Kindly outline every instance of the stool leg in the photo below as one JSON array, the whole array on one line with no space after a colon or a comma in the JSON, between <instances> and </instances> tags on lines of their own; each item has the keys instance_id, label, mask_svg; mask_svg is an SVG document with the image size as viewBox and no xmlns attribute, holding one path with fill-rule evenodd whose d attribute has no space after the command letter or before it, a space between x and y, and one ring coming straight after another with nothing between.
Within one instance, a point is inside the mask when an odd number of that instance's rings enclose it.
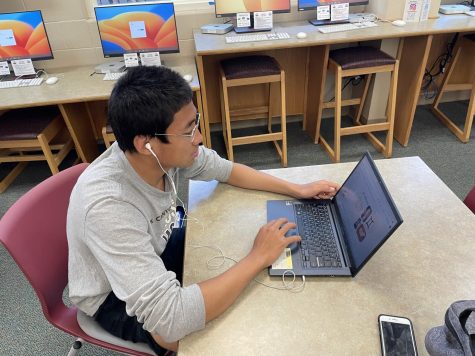
<instances>
[{"instance_id":1,"label":"stool leg","mask_svg":"<svg viewBox=\"0 0 475 356\"><path fill-rule=\"evenodd\" d=\"M225 77L222 81L223 96L224 114L224 118L225 122L223 126L223 131L225 142L228 158L230 161L234 161L233 152L233 146L231 132L230 116L229 101L228 92Z\"/></svg>"},{"instance_id":2,"label":"stool leg","mask_svg":"<svg viewBox=\"0 0 475 356\"><path fill-rule=\"evenodd\" d=\"M57 164L54 156L50 148L49 143L44 134L39 134L37 137L41 147L46 160L53 175L59 173L58 164Z\"/></svg>"},{"instance_id":3,"label":"stool leg","mask_svg":"<svg viewBox=\"0 0 475 356\"><path fill-rule=\"evenodd\" d=\"M463 131L463 134L461 139L465 144L469 141L473 120L475 113L475 79L473 83L472 82L471 96L470 100L467 114Z\"/></svg>"},{"instance_id":4,"label":"stool leg","mask_svg":"<svg viewBox=\"0 0 475 356\"><path fill-rule=\"evenodd\" d=\"M271 133L272 131L272 90L272 83L268 83L268 132Z\"/></svg>"},{"instance_id":5,"label":"stool leg","mask_svg":"<svg viewBox=\"0 0 475 356\"><path fill-rule=\"evenodd\" d=\"M225 115L224 102L223 83L223 79L224 81L223 77L220 81L219 85L220 95L220 104L221 116L221 120L222 128L223 138L225 142L225 146L227 145L226 140L226 126Z\"/></svg>"},{"instance_id":6,"label":"stool leg","mask_svg":"<svg viewBox=\"0 0 475 356\"><path fill-rule=\"evenodd\" d=\"M354 123L360 126L360 122L362 113L367 96L371 80L372 80L373 74L371 73L366 75L363 92L361 97L360 100L360 104L358 105L357 112L354 118Z\"/></svg>"},{"instance_id":7,"label":"stool leg","mask_svg":"<svg viewBox=\"0 0 475 356\"><path fill-rule=\"evenodd\" d=\"M455 67L461 52L461 49L460 42L457 43L457 48L453 59L449 64L449 68L448 66L447 71L443 78L440 89L432 105L432 109L437 109L442 97L445 90L446 85L448 84L453 71Z\"/></svg>"},{"instance_id":8,"label":"stool leg","mask_svg":"<svg viewBox=\"0 0 475 356\"><path fill-rule=\"evenodd\" d=\"M282 158L281 163L283 167L287 167L288 163L287 158L287 142L286 119L286 105L285 82L285 72L281 70L281 80L280 84L281 100L281 120L282 142Z\"/></svg>"},{"instance_id":9,"label":"stool leg","mask_svg":"<svg viewBox=\"0 0 475 356\"><path fill-rule=\"evenodd\" d=\"M389 124L389 128L386 137L386 142L384 152L385 158L390 158L392 155L393 133L394 131L395 109L396 101L397 87L399 64L398 59L395 63L394 68L391 74L391 83L388 102L387 120Z\"/></svg>"},{"instance_id":10,"label":"stool leg","mask_svg":"<svg viewBox=\"0 0 475 356\"><path fill-rule=\"evenodd\" d=\"M335 83L335 106L334 113L335 111L334 130L334 154L332 158L335 162L340 162L340 154L341 132L341 112L342 90L342 80L343 80L341 71L342 71L340 66L337 66L336 70Z\"/></svg>"},{"instance_id":11,"label":"stool leg","mask_svg":"<svg viewBox=\"0 0 475 356\"><path fill-rule=\"evenodd\" d=\"M24 169L27 166L28 162L19 162L21 163L17 163L15 167L0 181L0 193L3 193L10 185L14 180Z\"/></svg>"},{"instance_id":12,"label":"stool leg","mask_svg":"<svg viewBox=\"0 0 475 356\"><path fill-rule=\"evenodd\" d=\"M341 100L341 71L342 70L338 71L339 66L333 61L329 58L327 71L331 71L334 75L335 81L335 95L334 118L335 122L334 123L335 132L334 133L334 137L336 137L336 133L338 130L336 129L337 123L336 124L337 118L336 119L337 106L336 101L338 89L337 88L339 85L340 98ZM335 150L331 147L327 141L320 132L321 128L321 123L323 115L323 109L324 103L322 98L319 113L317 119L317 128L316 132L317 132L318 141L323 147L323 148L329 155L331 160L335 161ZM338 73L340 73L340 79L338 79ZM336 144L337 139L335 139Z\"/></svg>"}]
</instances>

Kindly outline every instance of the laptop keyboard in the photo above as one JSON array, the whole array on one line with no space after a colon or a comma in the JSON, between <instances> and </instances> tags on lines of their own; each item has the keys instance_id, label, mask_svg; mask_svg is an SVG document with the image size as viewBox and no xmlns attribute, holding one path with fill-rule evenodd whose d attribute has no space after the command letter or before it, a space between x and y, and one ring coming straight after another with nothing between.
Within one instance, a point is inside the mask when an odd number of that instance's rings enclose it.
<instances>
[{"instance_id":1,"label":"laptop keyboard","mask_svg":"<svg viewBox=\"0 0 475 356\"><path fill-rule=\"evenodd\" d=\"M342 265L332 228L331 222L327 207L323 205L301 204L295 205L300 235L302 239L301 244L301 248L302 264L304 268L324 268L341 267Z\"/></svg>"}]
</instances>

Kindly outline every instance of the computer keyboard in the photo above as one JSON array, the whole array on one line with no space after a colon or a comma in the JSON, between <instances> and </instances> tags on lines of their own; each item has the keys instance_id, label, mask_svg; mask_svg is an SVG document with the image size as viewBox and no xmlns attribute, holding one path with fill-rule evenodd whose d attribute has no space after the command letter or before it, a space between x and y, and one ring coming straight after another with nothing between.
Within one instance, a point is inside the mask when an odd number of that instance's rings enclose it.
<instances>
[{"instance_id":1,"label":"computer keyboard","mask_svg":"<svg viewBox=\"0 0 475 356\"><path fill-rule=\"evenodd\" d=\"M356 30L366 28L374 27L379 26L374 22L361 22L359 23L350 23L331 25L324 26L320 26L319 25L318 30L323 33L330 33Z\"/></svg>"},{"instance_id":2,"label":"computer keyboard","mask_svg":"<svg viewBox=\"0 0 475 356\"><path fill-rule=\"evenodd\" d=\"M273 33L268 33L250 34L231 36L226 36L225 40L227 44L228 43L235 43L248 42L261 41L276 40L289 39L290 35L285 32L275 32Z\"/></svg>"},{"instance_id":3,"label":"computer keyboard","mask_svg":"<svg viewBox=\"0 0 475 356\"><path fill-rule=\"evenodd\" d=\"M31 79L20 79L5 81L0 81L0 89L9 88L21 87L32 86L37 86L41 84L43 80L43 78L35 78Z\"/></svg>"},{"instance_id":4,"label":"computer keyboard","mask_svg":"<svg viewBox=\"0 0 475 356\"><path fill-rule=\"evenodd\" d=\"M118 80L121 76L125 74L125 72L109 72L105 74L103 80L107 80L109 81L114 80Z\"/></svg>"}]
</instances>

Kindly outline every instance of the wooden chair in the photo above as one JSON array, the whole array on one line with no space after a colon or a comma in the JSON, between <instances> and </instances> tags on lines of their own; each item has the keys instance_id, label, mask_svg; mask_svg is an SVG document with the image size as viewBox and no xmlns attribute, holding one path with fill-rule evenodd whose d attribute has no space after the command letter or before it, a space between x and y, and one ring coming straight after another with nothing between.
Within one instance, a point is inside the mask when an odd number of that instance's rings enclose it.
<instances>
[{"instance_id":1,"label":"wooden chair","mask_svg":"<svg viewBox=\"0 0 475 356\"><path fill-rule=\"evenodd\" d=\"M46 160L53 175L59 172L59 165L73 147L73 141L70 136L59 110L56 106L47 106L22 109L17 109L9 111L0 117L0 163L15 162L19 162L0 182L0 193L6 190L13 181L23 170L29 161L35 161ZM57 138L59 143L54 140Z\"/></svg>"},{"instance_id":2,"label":"wooden chair","mask_svg":"<svg viewBox=\"0 0 475 356\"><path fill-rule=\"evenodd\" d=\"M346 135L365 134L374 146L387 157L391 157L392 153L393 133L399 61L376 48L363 46L330 50L328 68L335 76L335 101L321 102L316 127L317 138L329 155L334 162L340 162L341 137ZM375 73L391 72L391 81L385 122L370 123L366 124L361 122L361 116L371 80ZM360 98L342 99L342 83L345 77L365 76L364 89ZM320 133L322 113L324 108L334 108L334 149ZM356 113L353 118L353 127L341 127L341 107L357 105ZM378 131L387 131L385 145L372 133Z\"/></svg>"},{"instance_id":3,"label":"wooden chair","mask_svg":"<svg viewBox=\"0 0 475 356\"><path fill-rule=\"evenodd\" d=\"M463 63L459 63L458 64L463 47L475 46L475 34L471 34L460 38L455 48L455 54L453 59L450 63L445 74L439 91L432 106L432 111L441 122L446 125L453 134L462 142L467 143L470 137L473 120L475 113L475 74L467 78L467 82L457 83L450 83L451 78L457 65L464 65ZM465 90L470 90L470 99L467 113L464 124L463 130L458 127L450 118L439 109L439 105L443 95L447 92L458 91L462 91Z\"/></svg>"},{"instance_id":4,"label":"wooden chair","mask_svg":"<svg viewBox=\"0 0 475 356\"><path fill-rule=\"evenodd\" d=\"M286 123L285 84L285 73L276 60L270 56L258 55L238 57L221 61L220 74L221 79L220 84L221 103L223 134L229 161L234 161L233 146L273 141L281 160L281 166L287 167L287 146ZM243 86L257 85L260 84L268 84L268 102L267 106L251 107L231 110L230 106L230 100L227 88ZM263 114L267 114L267 127L268 133L238 137L232 137L231 119L234 117L254 115L258 117ZM271 87L273 83L280 83L281 116L280 121L281 129L277 132L272 132L272 103L274 99L272 95ZM278 141L282 141L281 146L279 145Z\"/></svg>"}]
</instances>

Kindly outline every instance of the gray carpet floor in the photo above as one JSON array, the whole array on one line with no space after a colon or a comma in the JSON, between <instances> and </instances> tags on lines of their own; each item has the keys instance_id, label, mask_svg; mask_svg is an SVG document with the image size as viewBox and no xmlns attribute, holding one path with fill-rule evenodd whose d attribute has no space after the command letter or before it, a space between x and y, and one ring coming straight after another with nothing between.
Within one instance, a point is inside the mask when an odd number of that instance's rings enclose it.
<instances>
[{"instance_id":1,"label":"gray carpet floor","mask_svg":"<svg viewBox=\"0 0 475 356\"><path fill-rule=\"evenodd\" d=\"M39 303L32 289L14 262L2 246L0 250L0 355L6 356L15 355L66 355L74 339L70 336L52 327L43 317ZM464 145L444 126L433 116L428 107L422 106L417 109L411 136L408 147L403 147L394 141L393 157L420 156L426 163L450 188L462 200L475 183L475 128L472 132L470 142ZM325 164L332 163L320 145L314 145L311 140L302 133L300 122L288 123L288 156L290 167L306 165ZM50 173L46 163L39 162L30 164L5 193L0 194L0 217L22 195L36 184L48 177ZM279 168L280 162L271 143L242 146L235 148L235 160L258 169ZM359 135L342 138L342 162L357 161L365 151L369 151L375 159L383 158L366 139ZM453 117L462 122L468 106L468 102L458 102L443 105L443 110ZM116 353L85 344L80 355L116 355ZM212 135L213 148L221 155L225 155L224 144L220 133L215 131ZM187 197L187 187L185 181L179 188L179 193L185 202ZM330 120L325 120L324 129L327 137L331 135ZM61 167L64 168L71 164L76 157L73 153ZM3 165L0 169L0 177L5 174L7 166ZM251 132L255 129L243 129L241 134Z\"/></svg>"}]
</instances>

